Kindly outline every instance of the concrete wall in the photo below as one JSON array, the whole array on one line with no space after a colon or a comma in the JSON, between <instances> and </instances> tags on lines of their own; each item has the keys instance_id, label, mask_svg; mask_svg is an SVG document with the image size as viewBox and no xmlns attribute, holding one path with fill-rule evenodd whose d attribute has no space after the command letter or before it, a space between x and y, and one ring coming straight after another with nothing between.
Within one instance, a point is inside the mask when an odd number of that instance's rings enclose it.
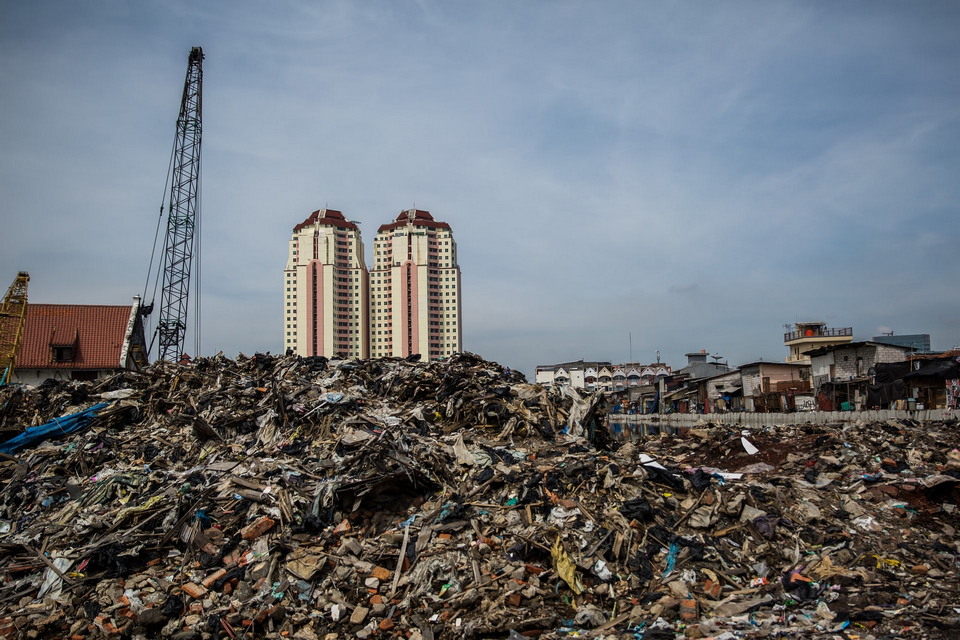
<instances>
[{"instance_id":1,"label":"concrete wall","mask_svg":"<svg viewBox=\"0 0 960 640\"><path fill-rule=\"evenodd\" d=\"M868 411L769 413L735 412L731 413L693 414L675 414L621 415L609 416L614 422L638 424L655 423L664 424L676 427L694 427L711 422L715 424L753 426L769 426L811 424L825 424L860 421L869 422L884 421L890 419L907 419L922 421L960 419L960 413L942 409L929 409L914 411L878 410Z\"/></svg>"},{"instance_id":2,"label":"concrete wall","mask_svg":"<svg viewBox=\"0 0 960 640\"><path fill-rule=\"evenodd\" d=\"M72 379L72 371L68 369L14 369L13 382L26 385L35 386L42 384L45 380L50 379L61 381L68 381ZM122 371L119 368L114 370L95 370L96 379L106 378Z\"/></svg>"},{"instance_id":3,"label":"concrete wall","mask_svg":"<svg viewBox=\"0 0 960 640\"><path fill-rule=\"evenodd\" d=\"M858 346L850 347L841 347L832 352L811 358L815 389L825 382L834 381L843 381L867 375L870 369L880 362L886 363L906 361L908 352L905 348L892 345L862 344ZM860 358L859 365L856 358Z\"/></svg>"}]
</instances>

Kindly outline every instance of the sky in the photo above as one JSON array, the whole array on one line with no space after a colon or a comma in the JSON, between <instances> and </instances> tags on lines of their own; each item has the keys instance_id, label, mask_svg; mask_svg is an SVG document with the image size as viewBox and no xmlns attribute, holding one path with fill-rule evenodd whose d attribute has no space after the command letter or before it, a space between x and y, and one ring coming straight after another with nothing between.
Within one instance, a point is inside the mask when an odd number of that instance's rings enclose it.
<instances>
[{"instance_id":1,"label":"sky","mask_svg":"<svg viewBox=\"0 0 960 640\"><path fill-rule=\"evenodd\" d=\"M292 227L325 206L361 222L368 263L376 228L415 206L452 225L462 273L463 349L532 375L536 365L578 360L665 362L681 368L687 352L704 349L733 364L785 359L784 325L806 320L853 328L857 341L885 333L929 333L934 350L960 346L960 2L674 1L307 1L0 1L0 286L7 287L21 269L29 272L31 303L124 304L145 291L190 48L204 48L200 285L200 355L282 352L283 272Z\"/></svg>"}]
</instances>

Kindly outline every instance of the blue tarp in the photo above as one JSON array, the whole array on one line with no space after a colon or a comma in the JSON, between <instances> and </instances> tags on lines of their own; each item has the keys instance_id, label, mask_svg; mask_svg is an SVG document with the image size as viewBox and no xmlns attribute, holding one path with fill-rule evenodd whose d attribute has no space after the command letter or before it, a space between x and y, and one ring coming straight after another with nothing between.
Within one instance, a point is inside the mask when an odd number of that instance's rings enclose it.
<instances>
[{"instance_id":1,"label":"blue tarp","mask_svg":"<svg viewBox=\"0 0 960 640\"><path fill-rule=\"evenodd\" d=\"M61 417L41 425L27 428L24 432L0 445L0 453L11 454L25 448L34 446L45 440L75 432L89 425L96 417L98 412L111 403L100 403L81 412Z\"/></svg>"}]
</instances>

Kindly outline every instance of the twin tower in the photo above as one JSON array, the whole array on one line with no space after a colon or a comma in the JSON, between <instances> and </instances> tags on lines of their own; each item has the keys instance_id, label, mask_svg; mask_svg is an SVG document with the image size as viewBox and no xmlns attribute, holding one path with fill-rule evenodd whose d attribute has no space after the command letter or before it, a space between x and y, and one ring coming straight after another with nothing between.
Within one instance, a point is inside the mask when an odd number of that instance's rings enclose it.
<instances>
[{"instance_id":1,"label":"twin tower","mask_svg":"<svg viewBox=\"0 0 960 640\"><path fill-rule=\"evenodd\" d=\"M357 222L347 220L339 210L321 209L293 228L285 271L284 350L297 355L357 358L420 355L426 359L437 360L462 351L461 284L455 241L449 224L435 220L427 211L413 209L400 212L394 221L379 227L373 249L373 268L368 270L364 257L364 248Z\"/></svg>"}]
</instances>

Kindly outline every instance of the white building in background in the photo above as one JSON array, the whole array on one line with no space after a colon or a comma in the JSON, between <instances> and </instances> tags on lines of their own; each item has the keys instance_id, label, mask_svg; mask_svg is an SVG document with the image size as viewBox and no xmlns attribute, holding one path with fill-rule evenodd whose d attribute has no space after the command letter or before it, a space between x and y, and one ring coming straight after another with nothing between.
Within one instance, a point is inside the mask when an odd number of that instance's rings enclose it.
<instances>
[{"instance_id":1,"label":"white building in background","mask_svg":"<svg viewBox=\"0 0 960 640\"><path fill-rule=\"evenodd\" d=\"M371 353L373 357L422 355L430 361L448 357L462 350L461 277L457 259L457 249L450 226L446 223L437 221L426 211L412 209L401 212L394 221L380 226L374 245L370 290L370 327Z\"/></svg>"},{"instance_id":2,"label":"white building in background","mask_svg":"<svg viewBox=\"0 0 960 640\"><path fill-rule=\"evenodd\" d=\"M659 378L673 375L673 370L668 364L656 362L652 364L630 363L612 364L607 361L586 361L581 360L549 365L537 365L535 375L535 383L548 387L570 386L591 391L601 390L607 392L617 392L652 384Z\"/></svg>"},{"instance_id":3,"label":"white building in background","mask_svg":"<svg viewBox=\"0 0 960 640\"><path fill-rule=\"evenodd\" d=\"M632 363L625 363L614 365L613 370L613 391L620 391L652 384L659 378L673 375L672 367L664 363L657 362L652 364Z\"/></svg>"},{"instance_id":4,"label":"white building in background","mask_svg":"<svg viewBox=\"0 0 960 640\"><path fill-rule=\"evenodd\" d=\"M354 222L348 221L340 211L322 209L312 213L306 220L295 226L289 244L287 264L284 273L284 347L286 351L305 356L317 356L359 358L369 357L369 277L364 260L364 249L359 228Z\"/></svg>"},{"instance_id":5,"label":"white building in background","mask_svg":"<svg viewBox=\"0 0 960 640\"><path fill-rule=\"evenodd\" d=\"M568 386L589 391L601 390L608 391L612 389L613 380L611 362L591 361L586 362L581 360L551 365L537 365L535 375L535 382L546 387L557 387Z\"/></svg>"}]
</instances>

